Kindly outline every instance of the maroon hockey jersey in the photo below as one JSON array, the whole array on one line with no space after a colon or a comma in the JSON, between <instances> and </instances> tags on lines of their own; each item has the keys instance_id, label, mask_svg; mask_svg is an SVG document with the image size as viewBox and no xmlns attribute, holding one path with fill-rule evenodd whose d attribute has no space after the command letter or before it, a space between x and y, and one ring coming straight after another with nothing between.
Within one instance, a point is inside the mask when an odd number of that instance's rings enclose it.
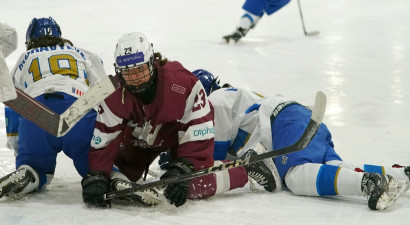
<instances>
[{"instance_id":1,"label":"maroon hockey jersey","mask_svg":"<svg viewBox=\"0 0 410 225\"><path fill-rule=\"evenodd\" d=\"M153 102L147 105L143 104L140 99L124 88L120 87L100 104L89 156L90 167L91 171L99 171L109 175L114 164L129 178L133 181L138 180L149 164L157 157L159 153L170 148L172 157L184 157L189 159L196 169L200 169L213 166L214 129L213 114L213 109L200 82L191 72L187 70L179 63L175 61L171 61L162 66L157 65L157 73L158 77L155 98ZM131 137L132 144L127 143Z\"/></svg>"}]
</instances>

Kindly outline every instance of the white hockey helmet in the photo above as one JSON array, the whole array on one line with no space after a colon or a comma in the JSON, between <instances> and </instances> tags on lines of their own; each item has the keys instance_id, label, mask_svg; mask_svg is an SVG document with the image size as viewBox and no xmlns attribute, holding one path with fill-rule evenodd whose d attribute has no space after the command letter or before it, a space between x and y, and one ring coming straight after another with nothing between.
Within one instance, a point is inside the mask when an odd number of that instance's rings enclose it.
<instances>
[{"instance_id":1,"label":"white hockey helmet","mask_svg":"<svg viewBox=\"0 0 410 225\"><path fill-rule=\"evenodd\" d=\"M125 70L131 69L142 66L144 64L148 64L149 74L149 81L137 86L125 85L127 89L134 93L138 93L143 92L149 88L153 83L155 73L154 72L155 67L154 62L154 53L152 45L148 40L145 35L139 32L134 32L132 33L128 33L121 36L116 45L116 48L114 54L115 63L114 63L116 74L122 78L122 72Z\"/></svg>"},{"instance_id":2,"label":"white hockey helmet","mask_svg":"<svg viewBox=\"0 0 410 225\"><path fill-rule=\"evenodd\" d=\"M119 69L130 68L149 62L153 59L153 54L154 54L153 50L152 45L148 40L145 35L139 32L134 32L132 33L128 33L121 36L116 45L116 48L114 54L115 63L115 67Z\"/></svg>"}]
</instances>

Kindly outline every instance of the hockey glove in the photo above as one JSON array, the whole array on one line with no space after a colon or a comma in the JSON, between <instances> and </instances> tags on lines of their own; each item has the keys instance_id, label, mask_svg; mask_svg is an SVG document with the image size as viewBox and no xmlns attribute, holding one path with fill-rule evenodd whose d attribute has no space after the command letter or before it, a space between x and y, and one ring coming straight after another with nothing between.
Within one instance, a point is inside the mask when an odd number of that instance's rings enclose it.
<instances>
[{"instance_id":1,"label":"hockey glove","mask_svg":"<svg viewBox=\"0 0 410 225\"><path fill-rule=\"evenodd\" d=\"M91 172L82 179L81 183L83 188L82 193L83 200L86 205L91 208L111 208L111 201L104 199L104 194L109 192L109 182L107 177L103 173L99 172Z\"/></svg>"},{"instance_id":2,"label":"hockey glove","mask_svg":"<svg viewBox=\"0 0 410 225\"><path fill-rule=\"evenodd\" d=\"M177 207L182 206L186 201L186 196L188 192L189 188L190 180L186 180L177 183L173 183L168 185L164 191L164 195L168 200L170 204L174 204ZM160 179L168 178L171 177L180 176L184 174L192 172L194 168L192 164L188 159L184 158L177 158L169 167L168 171L163 174Z\"/></svg>"}]
</instances>

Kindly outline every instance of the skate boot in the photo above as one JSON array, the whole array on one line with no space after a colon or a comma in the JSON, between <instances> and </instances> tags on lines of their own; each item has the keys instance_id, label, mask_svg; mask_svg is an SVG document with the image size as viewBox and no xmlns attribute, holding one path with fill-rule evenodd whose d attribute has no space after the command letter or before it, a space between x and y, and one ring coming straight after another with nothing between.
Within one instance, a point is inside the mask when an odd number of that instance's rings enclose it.
<instances>
[{"instance_id":1,"label":"skate boot","mask_svg":"<svg viewBox=\"0 0 410 225\"><path fill-rule=\"evenodd\" d=\"M132 194L119 197L119 200L123 200L128 201L132 203L136 203L137 202L142 204L146 206L152 206L157 205L159 204L161 200L160 200L158 192L153 189L148 189L140 191L139 191L132 193ZM131 188L131 187L139 185L140 184L133 183L120 179L115 179L110 182L110 187L111 191L119 191L125 189Z\"/></svg>"},{"instance_id":2,"label":"skate boot","mask_svg":"<svg viewBox=\"0 0 410 225\"><path fill-rule=\"evenodd\" d=\"M4 196L9 196L17 198L21 197L25 194L29 192L33 191L37 188L39 183L39 179L37 174L35 170L29 166L25 165L19 167L19 169L15 171L0 179L0 198Z\"/></svg>"},{"instance_id":3,"label":"skate boot","mask_svg":"<svg viewBox=\"0 0 410 225\"><path fill-rule=\"evenodd\" d=\"M275 191L276 187L275 178L271 170L267 167L263 161L261 161L250 164L244 166L248 174L248 176L258 183L259 185L263 186L266 191L271 192ZM257 155L257 154L254 150L250 149L241 157L239 158L244 159L253 155Z\"/></svg>"},{"instance_id":4,"label":"skate boot","mask_svg":"<svg viewBox=\"0 0 410 225\"><path fill-rule=\"evenodd\" d=\"M228 43L232 40L236 43L243 37L245 36L250 29L245 29L241 27L238 27L233 33L222 37Z\"/></svg>"},{"instance_id":5,"label":"skate boot","mask_svg":"<svg viewBox=\"0 0 410 225\"><path fill-rule=\"evenodd\" d=\"M375 210L381 210L386 208L390 206L396 200L395 196L389 196L388 191L389 193L389 187L390 185L394 186L395 181L392 176L388 175L383 175L375 173L371 173L365 172L362 179L362 192L368 195L368 208Z\"/></svg>"}]
</instances>

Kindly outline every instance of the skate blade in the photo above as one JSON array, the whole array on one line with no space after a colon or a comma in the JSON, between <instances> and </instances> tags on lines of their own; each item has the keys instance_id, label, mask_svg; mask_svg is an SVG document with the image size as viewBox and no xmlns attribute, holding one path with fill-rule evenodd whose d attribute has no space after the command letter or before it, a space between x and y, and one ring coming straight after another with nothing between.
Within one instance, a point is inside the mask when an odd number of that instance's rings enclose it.
<instances>
[{"instance_id":1,"label":"skate blade","mask_svg":"<svg viewBox=\"0 0 410 225\"><path fill-rule=\"evenodd\" d=\"M145 205L152 206L158 205L162 200L157 192L155 192L148 190L143 190L145 191L140 191L133 193L136 195L140 196L141 200L142 201L143 201Z\"/></svg>"},{"instance_id":2,"label":"skate blade","mask_svg":"<svg viewBox=\"0 0 410 225\"><path fill-rule=\"evenodd\" d=\"M224 36L223 38L222 36L222 43L230 45L228 44L235 44L239 42L240 40L241 39L235 40L234 38L230 37L228 37Z\"/></svg>"},{"instance_id":3,"label":"skate blade","mask_svg":"<svg viewBox=\"0 0 410 225\"><path fill-rule=\"evenodd\" d=\"M402 180L396 180L394 179L389 182L389 191L385 192L380 198L377 203L376 208L376 209L380 210L384 210L388 208L394 204L401 195L408 189L408 185L406 181Z\"/></svg>"}]
</instances>

